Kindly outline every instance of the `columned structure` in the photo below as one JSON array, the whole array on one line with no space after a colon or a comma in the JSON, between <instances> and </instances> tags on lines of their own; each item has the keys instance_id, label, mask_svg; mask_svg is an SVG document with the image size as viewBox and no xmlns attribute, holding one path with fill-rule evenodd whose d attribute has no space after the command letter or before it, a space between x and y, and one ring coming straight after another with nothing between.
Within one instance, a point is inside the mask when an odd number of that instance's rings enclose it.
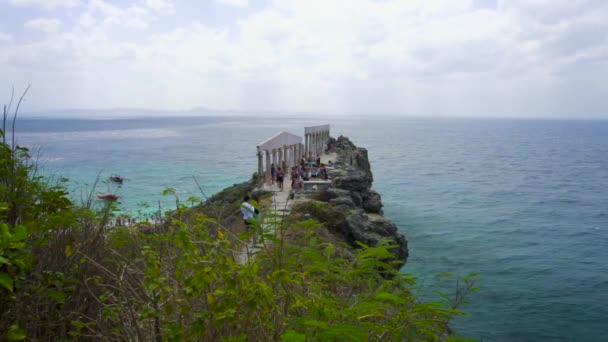
<instances>
[{"instance_id":1,"label":"columned structure","mask_svg":"<svg viewBox=\"0 0 608 342\"><path fill-rule=\"evenodd\" d=\"M263 178L266 182L270 183L271 171L271 164L275 164L275 168L284 167L288 168L297 164L296 151L302 146L302 137L286 132L280 132L261 142L257 145L258 167L258 176ZM263 160L265 155L265 166Z\"/></svg>"},{"instance_id":2,"label":"columned structure","mask_svg":"<svg viewBox=\"0 0 608 342\"><path fill-rule=\"evenodd\" d=\"M305 143L306 141L305 156L308 158L314 158L318 155L322 155L324 151L330 136L330 125L323 125L317 126L305 127Z\"/></svg>"}]
</instances>

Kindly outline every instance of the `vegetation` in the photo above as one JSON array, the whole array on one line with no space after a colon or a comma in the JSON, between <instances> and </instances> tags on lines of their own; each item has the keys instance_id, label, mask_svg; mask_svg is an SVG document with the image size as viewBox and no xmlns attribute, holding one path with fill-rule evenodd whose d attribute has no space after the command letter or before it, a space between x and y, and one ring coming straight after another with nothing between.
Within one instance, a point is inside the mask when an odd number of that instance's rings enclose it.
<instances>
[{"instance_id":1,"label":"vegetation","mask_svg":"<svg viewBox=\"0 0 608 342\"><path fill-rule=\"evenodd\" d=\"M296 216L283 219L264 209L257 218L253 232L243 232L235 212L243 194L252 190L248 185L229 189L230 199L224 203L220 194L201 204L199 198L188 198L191 208L176 199L176 211L168 214L153 229L154 234L146 234L133 227L109 227L113 204L93 205L92 197L81 207L70 202L62 184L49 184L47 179L40 177L26 149L6 140L6 120L10 107L4 109L4 123L0 136L0 340L101 340L176 341L189 340L212 341L349 341L456 340L449 331L448 323L451 318L462 313L456 309L474 289L471 277L458 289L456 299L441 293L446 302L428 303L417 300L413 294L415 279L398 271L391 263L390 245L352 249L333 239L321 220L302 220ZM245 242L254 232L266 246L253 256L244 256ZM165 195L175 195L175 190L167 189ZM317 206L318 216L325 213Z\"/></svg>"}]
</instances>

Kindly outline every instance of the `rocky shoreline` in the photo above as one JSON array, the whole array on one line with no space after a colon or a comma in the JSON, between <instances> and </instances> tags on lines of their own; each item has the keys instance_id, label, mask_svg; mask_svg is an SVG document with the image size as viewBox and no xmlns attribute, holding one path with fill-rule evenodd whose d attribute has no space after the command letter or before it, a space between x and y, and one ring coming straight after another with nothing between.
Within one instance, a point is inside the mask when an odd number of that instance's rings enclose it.
<instances>
[{"instance_id":1,"label":"rocky shoreline","mask_svg":"<svg viewBox=\"0 0 608 342\"><path fill-rule=\"evenodd\" d=\"M405 236L399 232L397 226L383 216L381 195L372 189L373 178L367 149L357 146L346 137L341 136L336 139L330 139L331 149L337 156L334 168L329 173L333 185L315 197L332 205L335 209L343 214L328 228L333 232L340 235L346 242L353 246L357 246L356 241L361 242L369 246L375 246L384 241L388 242L396 247L391 250L396 259L405 263L409 255L408 242Z\"/></svg>"}]
</instances>

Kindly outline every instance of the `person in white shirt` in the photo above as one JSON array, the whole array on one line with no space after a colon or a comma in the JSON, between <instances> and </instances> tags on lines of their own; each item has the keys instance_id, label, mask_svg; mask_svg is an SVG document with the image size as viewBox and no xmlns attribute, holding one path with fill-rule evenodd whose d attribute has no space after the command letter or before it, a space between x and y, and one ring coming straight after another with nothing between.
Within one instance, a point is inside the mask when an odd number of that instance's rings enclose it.
<instances>
[{"instance_id":1,"label":"person in white shirt","mask_svg":"<svg viewBox=\"0 0 608 342\"><path fill-rule=\"evenodd\" d=\"M257 214L258 210L250 203L249 204L250 198L250 197L246 195L242 204L240 209L243 216L243 218L244 222L247 227L251 227L252 225L255 214Z\"/></svg>"}]
</instances>

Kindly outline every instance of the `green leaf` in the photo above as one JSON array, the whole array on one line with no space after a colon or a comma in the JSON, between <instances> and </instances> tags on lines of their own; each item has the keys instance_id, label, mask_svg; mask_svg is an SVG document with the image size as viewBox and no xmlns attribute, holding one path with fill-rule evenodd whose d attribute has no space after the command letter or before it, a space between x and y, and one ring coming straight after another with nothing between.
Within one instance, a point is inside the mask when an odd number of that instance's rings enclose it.
<instances>
[{"instance_id":1,"label":"green leaf","mask_svg":"<svg viewBox=\"0 0 608 342\"><path fill-rule=\"evenodd\" d=\"M393 294L385 292L381 292L377 294L376 294L375 298L379 300L397 303L405 303L405 300Z\"/></svg>"},{"instance_id":2,"label":"green leaf","mask_svg":"<svg viewBox=\"0 0 608 342\"><path fill-rule=\"evenodd\" d=\"M167 188L162 191L162 195L165 196L170 194L174 194L176 193L176 189L171 187Z\"/></svg>"},{"instance_id":3,"label":"green leaf","mask_svg":"<svg viewBox=\"0 0 608 342\"><path fill-rule=\"evenodd\" d=\"M328 325L324 323L316 320L304 320L302 323L303 325L315 327L326 328L327 326Z\"/></svg>"},{"instance_id":4,"label":"green leaf","mask_svg":"<svg viewBox=\"0 0 608 342\"><path fill-rule=\"evenodd\" d=\"M27 231L26 227L22 226L17 226L13 235L14 242L15 241L21 241L26 239L27 237Z\"/></svg>"},{"instance_id":5,"label":"green leaf","mask_svg":"<svg viewBox=\"0 0 608 342\"><path fill-rule=\"evenodd\" d=\"M291 331L288 331L282 335L281 336L281 341L286 342L305 342L306 340L306 336L300 333L293 331L289 330Z\"/></svg>"},{"instance_id":6,"label":"green leaf","mask_svg":"<svg viewBox=\"0 0 608 342\"><path fill-rule=\"evenodd\" d=\"M9 341L20 341L25 340L27 336L26 335L25 331L16 325L11 325L7 333L7 337Z\"/></svg>"},{"instance_id":7,"label":"green leaf","mask_svg":"<svg viewBox=\"0 0 608 342\"><path fill-rule=\"evenodd\" d=\"M8 264L9 265L11 264L9 260L2 256L0 256L0 265Z\"/></svg>"},{"instance_id":8,"label":"green leaf","mask_svg":"<svg viewBox=\"0 0 608 342\"><path fill-rule=\"evenodd\" d=\"M67 295L63 292L55 290L51 290L46 293L47 298L52 299L57 302L59 303L63 303L67 297Z\"/></svg>"},{"instance_id":9,"label":"green leaf","mask_svg":"<svg viewBox=\"0 0 608 342\"><path fill-rule=\"evenodd\" d=\"M1 286L12 292L13 290L13 281L12 277L8 274L4 272L0 272L0 286Z\"/></svg>"},{"instance_id":10,"label":"green leaf","mask_svg":"<svg viewBox=\"0 0 608 342\"><path fill-rule=\"evenodd\" d=\"M347 341L363 341L367 340L367 332L364 330L356 326L347 325L343 325L330 328L323 331L318 335L319 339L325 341L334 341L338 340Z\"/></svg>"}]
</instances>

